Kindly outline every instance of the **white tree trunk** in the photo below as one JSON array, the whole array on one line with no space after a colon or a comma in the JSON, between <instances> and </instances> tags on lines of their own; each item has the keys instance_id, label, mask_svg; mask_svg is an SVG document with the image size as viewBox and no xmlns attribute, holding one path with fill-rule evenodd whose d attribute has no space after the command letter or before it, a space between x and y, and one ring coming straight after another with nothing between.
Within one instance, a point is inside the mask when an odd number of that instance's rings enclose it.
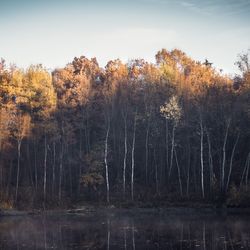
<instances>
[{"instance_id":1,"label":"white tree trunk","mask_svg":"<svg viewBox=\"0 0 250 250\"><path fill-rule=\"evenodd\" d=\"M203 126L202 119L200 116L200 153L201 169L201 185L202 195L203 199L205 197L204 188L204 166L203 151L203 147L204 131L204 130Z\"/></svg>"},{"instance_id":2,"label":"white tree trunk","mask_svg":"<svg viewBox=\"0 0 250 250\"><path fill-rule=\"evenodd\" d=\"M145 182L147 185L148 181L148 149L149 133L149 122L148 120L148 124L146 132L145 148Z\"/></svg>"},{"instance_id":3,"label":"white tree trunk","mask_svg":"<svg viewBox=\"0 0 250 250\"><path fill-rule=\"evenodd\" d=\"M52 192L53 196L55 192L55 173L56 157L56 151L55 142L53 142L53 158L52 173Z\"/></svg>"},{"instance_id":4,"label":"white tree trunk","mask_svg":"<svg viewBox=\"0 0 250 250\"><path fill-rule=\"evenodd\" d=\"M60 158L59 173L59 201L61 201L62 193L62 179L63 163L63 149L64 151L63 146L63 142L60 143L62 143L61 148Z\"/></svg>"},{"instance_id":5,"label":"white tree trunk","mask_svg":"<svg viewBox=\"0 0 250 250\"><path fill-rule=\"evenodd\" d=\"M37 162L37 148L35 143L34 146L34 162L35 176L35 187L37 193L38 183L38 177Z\"/></svg>"},{"instance_id":6,"label":"white tree trunk","mask_svg":"<svg viewBox=\"0 0 250 250\"><path fill-rule=\"evenodd\" d=\"M109 192L109 179L108 164L107 160L108 150L108 141L110 126L110 121L108 121L108 127L106 132L105 145L105 152L104 159L105 165L106 177L106 181L107 197L107 203L111 202L110 201Z\"/></svg>"},{"instance_id":7,"label":"white tree trunk","mask_svg":"<svg viewBox=\"0 0 250 250\"><path fill-rule=\"evenodd\" d=\"M174 123L172 131L172 139L171 148L170 163L169 171L168 176L170 179L173 163L174 150L175 142L175 129L176 127Z\"/></svg>"},{"instance_id":8,"label":"white tree trunk","mask_svg":"<svg viewBox=\"0 0 250 250\"><path fill-rule=\"evenodd\" d=\"M169 144L168 146L169 142L168 140L169 136L168 134L169 132L168 125L168 121L169 120L165 119L165 124L166 132L165 136L166 136L165 140L167 141L165 141L166 145L166 171L168 170L169 166Z\"/></svg>"},{"instance_id":9,"label":"white tree trunk","mask_svg":"<svg viewBox=\"0 0 250 250\"><path fill-rule=\"evenodd\" d=\"M249 173L250 159L250 154L249 152L248 160L246 166L246 175L245 179L246 191L248 188L248 179Z\"/></svg>"},{"instance_id":10,"label":"white tree trunk","mask_svg":"<svg viewBox=\"0 0 250 250\"><path fill-rule=\"evenodd\" d=\"M235 151L239 138L239 134L238 134L234 145L233 148L231 156L230 161L229 171L226 185L226 189L225 191L227 192L229 186L230 180L232 169L233 160Z\"/></svg>"},{"instance_id":11,"label":"white tree trunk","mask_svg":"<svg viewBox=\"0 0 250 250\"><path fill-rule=\"evenodd\" d=\"M45 209L46 195L46 190L47 174L47 143L46 136L45 134L44 147L44 151L45 149L44 154L44 178L43 183L44 183L43 187L44 203L44 207Z\"/></svg>"},{"instance_id":12,"label":"white tree trunk","mask_svg":"<svg viewBox=\"0 0 250 250\"><path fill-rule=\"evenodd\" d=\"M20 153L22 140L18 140L18 155L17 170L16 185L15 197L15 201L17 201L18 195L19 184L20 168L20 157L21 151Z\"/></svg>"},{"instance_id":13,"label":"white tree trunk","mask_svg":"<svg viewBox=\"0 0 250 250\"><path fill-rule=\"evenodd\" d=\"M225 170L226 154L226 147L228 135L228 132L230 124L230 119L227 123L226 131L224 139L223 148L223 156L221 172L222 172L221 175L221 191L224 192L225 190Z\"/></svg>"},{"instance_id":14,"label":"white tree trunk","mask_svg":"<svg viewBox=\"0 0 250 250\"><path fill-rule=\"evenodd\" d=\"M242 187L244 179L244 175L245 177L245 183L247 187L247 182L249 169L250 155L250 151L247 156L243 172L241 178L240 187Z\"/></svg>"},{"instance_id":15,"label":"white tree trunk","mask_svg":"<svg viewBox=\"0 0 250 250\"><path fill-rule=\"evenodd\" d=\"M206 128L207 141L208 143L208 153L209 163L209 167L210 177L209 175L210 180L209 183L210 181L209 187L210 185L210 192L212 191L213 183L214 172L213 167L213 160L212 156L211 143L209 133Z\"/></svg>"},{"instance_id":16,"label":"white tree trunk","mask_svg":"<svg viewBox=\"0 0 250 250\"><path fill-rule=\"evenodd\" d=\"M182 183L181 176L180 167L178 161L176 150L174 147L175 159L176 159L176 163L178 174L178 178L179 184L181 198L183 195Z\"/></svg>"},{"instance_id":17,"label":"white tree trunk","mask_svg":"<svg viewBox=\"0 0 250 250\"><path fill-rule=\"evenodd\" d=\"M123 168L123 196L125 199L126 185L126 173L127 157L127 123L126 119L128 118L124 117L124 124L125 126L124 130L125 128L124 139L124 153Z\"/></svg>"},{"instance_id":18,"label":"white tree trunk","mask_svg":"<svg viewBox=\"0 0 250 250\"><path fill-rule=\"evenodd\" d=\"M155 177L156 189L156 193L158 196L159 190L158 175L158 169L156 155L156 150L154 147L154 158L155 172Z\"/></svg>"},{"instance_id":19,"label":"white tree trunk","mask_svg":"<svg viewBox=\"0 0 250 250\"><path fill-rule=\"evenodd\" d=\"M134 123L133 138L132 147L131 162L131 197L133 202L134 198L134 163L135 165L134 161L134 157L135 145L135 141L136 125L136 115L135 113Z\"/></svg>"},{"instance_id":20,"label":"white tree trunk","mask_svg":"<svg viewBox=\"0 0 250 250\"><path fill-rule=\"evenodd\" d=\"M189 197L189 193L190 177L190 172L191 158L190 143L189 141L188 143L188 160L187 175L186 190L186 196Z\"/></svg>"}]
</instances>

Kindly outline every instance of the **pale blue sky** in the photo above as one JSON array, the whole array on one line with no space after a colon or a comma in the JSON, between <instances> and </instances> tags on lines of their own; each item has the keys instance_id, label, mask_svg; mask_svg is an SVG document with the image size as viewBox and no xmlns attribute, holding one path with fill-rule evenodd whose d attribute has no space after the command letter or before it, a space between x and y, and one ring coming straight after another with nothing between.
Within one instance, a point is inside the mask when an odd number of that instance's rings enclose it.
<instances>
[{"instance_id":1,"label":"pale blue sky","mask_svg":"<svg viewBox=\"0 0 250 250\"><path fill-rule=\"evenodd\" d=\"M234 63L237 58L237 54L246 51L250 46L250 0L148 0L33 0L0 0L0 56L6 59L8 63L15 63L19 66L26 67L32 63L40 63L49 68L62 67L76 56L84 55L88 57L96 57L101 66L105 65L108 60L118 58L125 62L129 59L138 58L143 58L154 63L154 55L162 48L170 49L179 48L195 59L203 61L207 57L217 68L221 68L228 73L237 72Z\"/></svg>"}]
</instances>

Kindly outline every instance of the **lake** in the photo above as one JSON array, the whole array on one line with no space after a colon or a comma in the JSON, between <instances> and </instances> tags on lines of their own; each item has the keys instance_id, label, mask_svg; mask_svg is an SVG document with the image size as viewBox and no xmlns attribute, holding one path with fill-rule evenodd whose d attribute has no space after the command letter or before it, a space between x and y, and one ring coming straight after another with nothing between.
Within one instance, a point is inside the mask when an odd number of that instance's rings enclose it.
<instances>
[{"instance_id":1,"label":"lake","mask_svg":"<svg viewBox=\"0 0 250 250\"><path fill-rule=\"evenodd\" d=\"M11 249L21 250L38 249L105 249L110 250L123 249L142 250L160 249L181 250L192 249L215 250L224 249L222 250L250 249L250 216L229 215L230 216L189 212L184 209L176 213L167 211L162 212L151 210L115 210L93 212L80 214L66 214L53 212L51 215L42 215L12 216L0 217L0 250Z\"/></svg>"}]
</instances>

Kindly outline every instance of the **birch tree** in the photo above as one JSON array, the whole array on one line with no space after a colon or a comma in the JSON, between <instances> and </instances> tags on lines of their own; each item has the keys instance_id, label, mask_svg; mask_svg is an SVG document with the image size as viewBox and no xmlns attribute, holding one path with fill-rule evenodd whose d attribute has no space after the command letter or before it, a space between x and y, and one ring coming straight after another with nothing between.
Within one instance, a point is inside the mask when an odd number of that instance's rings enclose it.
<instances>
[{"instance_id":1,"label":"birch tree","mask_svg":"<svg viewBox=\"0 0 250 250\"><path fill-rule=\"evenodd\" d=\"M137 112L136 110L134 118L133 133L132 147L131 158L131 198L133 202L134 199L134 175L135 159L134 155L135 153L135 146L136 126L137 116Z\"/></svg>"},{"instance_id":2,"label":"birch tree","mask_svg":"<svg viewBox=\"0 0 250 250\"><path fill-rule=\"evenodd\" d=\"M177 126L180 121L182 113L182 111L179 102L178 97L174 95L174 96L171 97L170 100L160 107L160 112L163 116L165 119L169 120L173 123L171 141L171 145L170 162L170 166L168 172L168 179L170 178L173 164L174 151L175 143L175 131Z\"/></svg>"},{"instance_id":3,"label":"birch tree","mask_svg":"<svg viewBox=\"0 0 250 250\"><path fill-rule=\"evenodd\" d=\"M24 138L28 136L30 134L31 118L28 114L21 114L21 112L17 112L14 114L14 118L12 130L13 136L17 143L17 169L16 180L15 197L15 201L17 201L18 197L19 186L20 172L20 166L21 150L21 146Z\"/></svg>"}]
</instances>

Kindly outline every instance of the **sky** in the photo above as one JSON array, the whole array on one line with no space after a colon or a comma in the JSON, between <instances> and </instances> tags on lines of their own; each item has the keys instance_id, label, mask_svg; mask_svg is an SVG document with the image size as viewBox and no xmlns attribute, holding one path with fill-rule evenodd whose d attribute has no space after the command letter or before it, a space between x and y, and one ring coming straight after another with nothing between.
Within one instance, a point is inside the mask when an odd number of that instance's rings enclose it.
<instances>
[{"instance_id":1,"label":"sky","mask_svg":"<svg viewBox=\"0 0 250 250\"><path fill-rule=\"evenodd\" d=\"M64 66L76 57L83 55L89 57L96 57L100 65L104 67L108 61L118 58L125 62L131 59L142 58L150 62L155 62L155 54L163 48L170 50L176 48L180 49L196 60L203 61L207 58L216 68L221 69L226 73L232 74L237 73L237 68L234 64L239 53L246 52L250 47L250 0L120 0L0 0L0 57L5 59L7 63L14 63L20 67L27 67L31 64L40 63L50 69Z\"/></svg>"}]
</instances>

